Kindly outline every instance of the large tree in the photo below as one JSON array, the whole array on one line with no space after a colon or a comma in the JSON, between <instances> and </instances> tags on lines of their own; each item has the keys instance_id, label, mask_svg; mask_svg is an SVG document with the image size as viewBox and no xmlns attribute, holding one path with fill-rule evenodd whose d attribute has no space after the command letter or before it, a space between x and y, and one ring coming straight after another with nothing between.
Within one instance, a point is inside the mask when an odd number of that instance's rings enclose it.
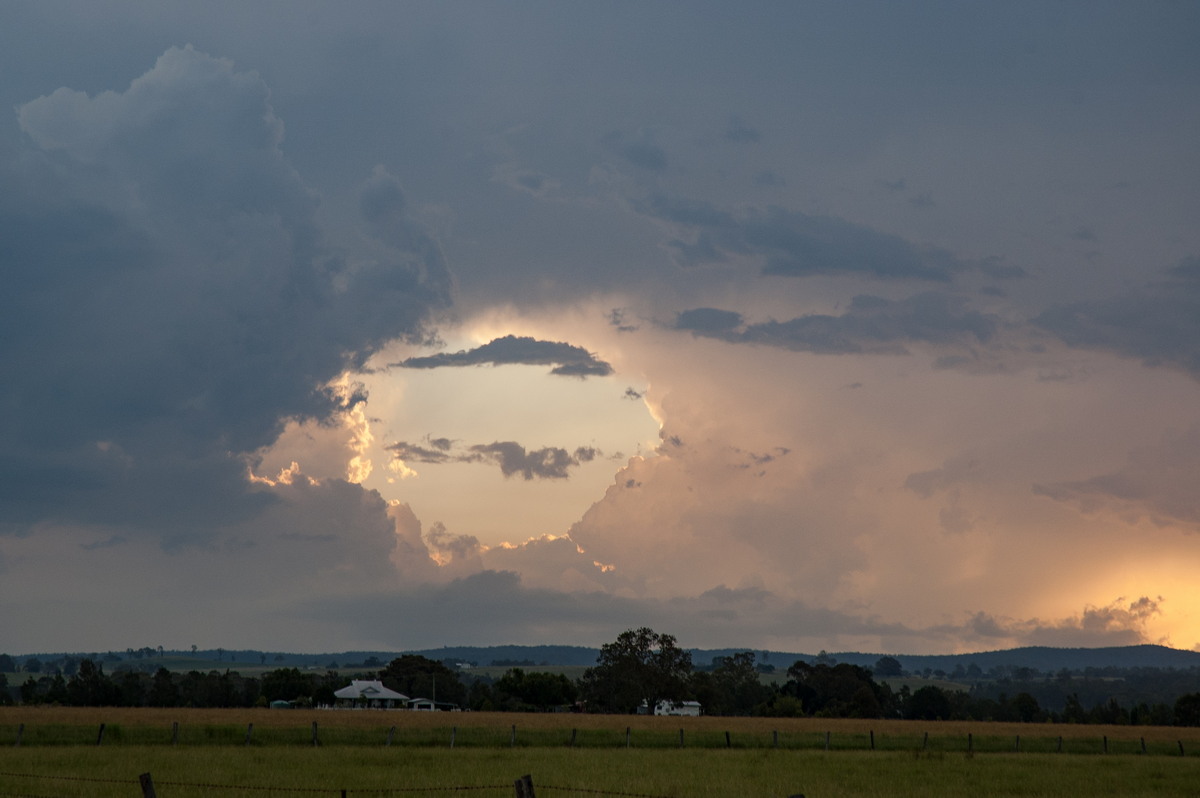
<instances>
[{"instance_id":1,"label":"large tree","mask_svg":"<svg viewBox=\"0 0 1200 798\"><path fill-rule=\"evenodd\" d=\"M687 698L689 677L692 669L691 654L678 648L674 636L643 628L623 632L614 642L603 645L596 665L584 672L581 682L581 693L589 707L608 712L635 713L643 704L651 713L660 701L681 701Z\"/></svg>"},{"instance_id":2,"label":"large tree","mask_svg":"<svg viewBox=\"0 0 1200 798\"><path fill-rule=\"evenodd\" d=\"M406 654L392 660L378 675L385 686L410 697L434 699L440 704L447 703L462 706L466 700L467 691L457 674L442 663L419 655Z\"/></svg>"}]
</instances>

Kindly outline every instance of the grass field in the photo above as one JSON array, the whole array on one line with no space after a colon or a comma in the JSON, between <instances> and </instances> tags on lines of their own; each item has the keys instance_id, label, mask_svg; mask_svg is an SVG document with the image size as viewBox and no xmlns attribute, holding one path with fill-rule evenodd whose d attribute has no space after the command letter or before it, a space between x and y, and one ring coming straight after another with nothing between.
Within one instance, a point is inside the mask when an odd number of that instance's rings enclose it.
<instances>
[{"instance_id":1,"label":"grass field","mask_svg":"<svg viewBox=\"0 0 1200 798\"><path fill-rule=\"evenodd\" d=\"M1195 796L1200 782L1200 729L754 718L670 718L582 715L355 711L124 709L16 707L0 709L0 796L139 796L138 774L151 772L160 798L251 795L308 796L436 794L470 788L471 796L513 796L513 780L531 773L540 798L624 793L675 798L730 796L952 796L968 794L1062 796ZM318 723L321 746L311 746L312 722ZM99 723L107 724L103 744L96 746ZM397 727L391 747L384 744L391 726ZM20 746L14 745L19 725L26 725ZM175 723L180 729L178 745L170 744ZM253 723L252 744L245 745L246 729ZM679 729L685 732L685 748L679 748Z\"/></svg>"}]
</instances>

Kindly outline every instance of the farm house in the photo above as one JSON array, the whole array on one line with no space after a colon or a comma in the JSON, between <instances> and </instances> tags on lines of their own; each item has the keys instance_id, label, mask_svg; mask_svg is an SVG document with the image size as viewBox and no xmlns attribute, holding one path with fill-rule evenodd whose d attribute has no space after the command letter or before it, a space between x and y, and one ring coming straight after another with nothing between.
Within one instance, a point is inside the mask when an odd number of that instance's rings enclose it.
<instances>
[{"instance_id":1,"label":"farm house","mask_svg":"<svg viewBox=\"0 0 1200 798\"><path fill-rule=\"evenodd\" d=\"M384 686L379 680L353 680L350 685L334 692L339 707L357 707L387 709L400 707L408 703L409 698Z\"/></svg>"}]
</instances>

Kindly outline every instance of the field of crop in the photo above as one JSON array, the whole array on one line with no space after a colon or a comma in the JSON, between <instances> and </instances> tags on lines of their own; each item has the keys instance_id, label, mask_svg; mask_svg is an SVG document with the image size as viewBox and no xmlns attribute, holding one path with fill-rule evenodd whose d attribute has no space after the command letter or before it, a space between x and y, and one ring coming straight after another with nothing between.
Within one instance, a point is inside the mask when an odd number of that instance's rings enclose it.
<instances>
[{"instance_id":1,"label":"field of crop","mask_svg":"<svg viewBox=\"0 0 1200 798\"><path fill-rule=\"evenodd\" d=\"M1200 729L798 719L670 718L552 714L438 713L362 711L178 710L13 707L0 709L0 796L139 796L138 774L151 773L160 798L188 798L270 794L276 797L431 794L469 789L474 796L513 796L513 780L531 773L539 797L612 794L706 798L721 796L945 796L966 794L1064 796L1193 796L1200 781ZM320 746L312 747L312 723L317 722ZM100 723L107 727L101 745L96 745Z\"/></svg>"}]
</instances>

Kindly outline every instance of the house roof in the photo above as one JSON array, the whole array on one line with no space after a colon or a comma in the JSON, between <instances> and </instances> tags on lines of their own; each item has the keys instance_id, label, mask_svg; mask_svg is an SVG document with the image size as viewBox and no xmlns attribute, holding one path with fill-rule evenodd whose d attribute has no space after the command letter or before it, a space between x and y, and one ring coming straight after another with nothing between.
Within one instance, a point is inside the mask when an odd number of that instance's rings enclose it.
<instances>
[{"instance_id":1,"label":"house roof","mask_svg":"<svg viewBox=\"0 0 1200 798\"><path fill-rule=\"evenodd\" d=\"M379 680L353 680L350 685L334 692L336 698L351 699L388 700L408 701L408 697L384 686Z\"/></svg>"}]
</instances>

